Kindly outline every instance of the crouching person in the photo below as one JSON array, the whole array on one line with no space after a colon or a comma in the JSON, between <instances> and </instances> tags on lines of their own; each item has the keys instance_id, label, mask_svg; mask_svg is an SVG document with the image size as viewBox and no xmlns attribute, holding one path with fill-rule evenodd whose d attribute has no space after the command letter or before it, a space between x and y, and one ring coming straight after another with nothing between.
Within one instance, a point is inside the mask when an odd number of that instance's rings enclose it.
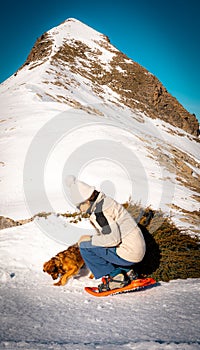
<instances>
[{"instance_id":1,"label":"crouching person","mask_svg":"<svg viewBox=\"0 0 200 350\"><path fill-rule=\"evenodd\" d=\"M102 282L98 287L100 291L110 290L123 287L127 285L135 278L134 265L142 260L144 256L146 247L143 235L135 221L124 207L111 198L106 196L103 192L98 192L94 187L76 179L73 175L69 175L66 180L66 183L69 188L72 202L83 213L87 212L90 216L90 222L96 228L96 233L92 236L87 235L81 236L78 242L81 254L87 266L93 274L96 279L102 278Z\"/></svg>"}]
</instances>

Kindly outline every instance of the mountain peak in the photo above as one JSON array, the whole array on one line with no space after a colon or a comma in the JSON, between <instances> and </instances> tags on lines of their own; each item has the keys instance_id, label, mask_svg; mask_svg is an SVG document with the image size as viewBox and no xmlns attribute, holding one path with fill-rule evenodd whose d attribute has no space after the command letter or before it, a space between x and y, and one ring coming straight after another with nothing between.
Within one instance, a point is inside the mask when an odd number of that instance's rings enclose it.
<instances>
[{"instance_id":1,"label":"mountain peak","mask_svg":"<svg viewBox=\"0 0 200 350\"><path fill-rule=\"evenodd\" d=\"M143 67L130 59L111 44L108 37L93 29L87 25L74 18L69 18L58 26L53 28L44 34L37 40L26 61L22 67L28 66L26 70L27 75L26 80L31 81L27 71L34 70L37 79L37 83L41 88L42 80L46 84L44 88L48 97L51 95L51 100L77 106L77 100L71 98L79 85L78 106L85 106L86 102L85 95L87 90L87 96L92 96L100 102L121 106L122 108L127 107L133 111L137 110L145 113L148 117L161 119L196 136L198 133L199 125L195 115L190 114L173 96L168 93L166 89L157 78ZM52 91L56 88L56 94L52 95ZM37 73L35 69L41 66Z\"/></svg>"},{"instance_id":2,"label":"mountain peak","mask_svg":"<svg viewBox=\"0 0 200 350\"><path fill-rule=\"evenodd\" d=\"M80 42L88 46L92 49L96 49L99 43L100 46L105 45L110 43L109 38L92 28L78 20L73 18L69 18L63 22L59 25L42 34L36 41L32 49L25 62L19 70L25 66L29 65L33 62L33 68L39 64L44 63L53 56L67 43L71 45L75 42Z\"/></svg>"},{"instance_id":3,"label":"mountain peak","mask_svg":"<svg viewBox=\"0 0 200 350\"><path fill-rule=\"evenodd\" d=\"M55 39L58 37L62 38L64 40L74 39L77 40L81 40L85 42L89 42L92 43L95 39L95 41L99 39L106 39L107 37L102 34L89 26L78 20L73 18L69 18L63 22L59 25L46 32L50 35Z\"/></svg>"}]
</instances>

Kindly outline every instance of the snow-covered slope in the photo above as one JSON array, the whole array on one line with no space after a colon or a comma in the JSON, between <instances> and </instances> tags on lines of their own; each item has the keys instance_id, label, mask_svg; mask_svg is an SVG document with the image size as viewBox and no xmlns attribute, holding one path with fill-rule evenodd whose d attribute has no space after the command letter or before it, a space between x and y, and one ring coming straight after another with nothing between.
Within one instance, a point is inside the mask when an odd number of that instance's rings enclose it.
<instances>
[{"instance_id":1,"label":"snow-covered slope","mask_svg":"<svg viewBox=\"0 0 200 350\"><path fill-rule=\"evenodd\" d=\"M120 52L111 45L106 37L78 21L71 19L44 34L31 52L24 66L0 86L1 126L0 144L1 148L1 180L0 184L1 198L0 214L17 219L29 217L41 211L62 212L73 209L68 200L64 184L64 176L72 171L81 179L100 188L122 202L131 199L141 203L145 206L150 205L156 209L161 208L168 215L172 215L174 221L196 233L198 228L200 163L199 162L200 148L196 138L158 118L149 118L141 103L135 101L131 108L127 105L119 87L120 94L111 89L111 83L100 83L91 75L94 69L97 78L111 69L111 59ZM146 76L151 75L143 68L142 74ZM133 61L122 58L130 64L135 65ZM119 61L118 71L122 70Z\"/></svg>"},{"instance_id":2,"label":"snow-covered slope","mask_svg":"<svg viewBox=\"0 0 200 350\"><path fill-rule=\"evenodd\" d=\"M130 92L126 89L121 93L121 86L128 80L126 66L139 67L124 56L122 65L119 51L111 45L106 37L72 18L46 33L39 39L22 68L0 86L0 121L1 129L0 140L1 156L0 161L1 177L0 184L1 202L0 215L7 216L16 220L28 218L40 212L53 213L47 216L36 217L34 221L24 225L0 230L0 253L1 261L0 284L1 326L0 349L79 349L157 349L199 349L200 343L198 324L199 312L199 280L175 281L164 283L144 291L97 300L85 294L83 286L98 283L88 279L86 268L64 287L55 288L50 277L42 272L43 263L75 241L85 232L93 233L87 219L77 223L56 214L76 210L70 202L65 186L65 175L72 173L121 202L131 200L156 209L160 208L178 224L193 233L199 233L199 203L200 149L198 141L195 137L159 118L158 110L153 116L153 106L147 104L146 91L143 102L128 96ZM160 92L170 98L160 86L158 95L154 94L154 102L160 104ZM149 72L138 70L142 76L152 77ZM183 127L187 126L184 111L183 116ZM116 73L110 81L109 73ZM191 127L192 132L195 120Z\"/></svg>"},{"instance_id":3,"label":"snow-covered slope","mask_svg":"<svg viewBox=\"0 0 200 350\"><path fill-rule=\"evenodd\" d=\"M163 350L196 350L200 348L199 325L199 297L200 279L177 280L166 283L162 282L155 287L138 292L107 297L99 299L89 295L84 291L84 286L98 284L98 280L90 280L86 269L81 270L79 276L70 280L65 287L54 287L50 276L42 272L42 264L59 251L64 250L64 246L45 236L34 222L22 226L3 230L0 233L0 252L1 260L0 283L1 332L0 337L0 349L47 350L73 349L80 350L91 349L114 350L118 349Z\"/></svg>"}]
</instances>

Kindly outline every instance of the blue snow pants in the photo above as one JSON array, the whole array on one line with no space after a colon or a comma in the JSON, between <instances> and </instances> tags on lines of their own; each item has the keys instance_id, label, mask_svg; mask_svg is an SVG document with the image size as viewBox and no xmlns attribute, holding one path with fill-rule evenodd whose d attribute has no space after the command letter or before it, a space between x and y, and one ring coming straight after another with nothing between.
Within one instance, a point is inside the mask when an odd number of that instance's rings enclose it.
<instances>
[{"instance_id":1,"label":"blue snow pants","mask_svg":"<svg viewBox=\"0 0 200 350\"><path fill-rule=\"evenodd\" d=\"M117 269L118 271L120 267L123 270L128 271L134 264L135 263L131 262L125 260L117 255L116 251L116 247L108 248L97 246L93 246L90 241L85 241L80 243L80 252L84 261L86 265L94 275L96 279L106 275L111 274Z\"/></svg>"}]
</instances>

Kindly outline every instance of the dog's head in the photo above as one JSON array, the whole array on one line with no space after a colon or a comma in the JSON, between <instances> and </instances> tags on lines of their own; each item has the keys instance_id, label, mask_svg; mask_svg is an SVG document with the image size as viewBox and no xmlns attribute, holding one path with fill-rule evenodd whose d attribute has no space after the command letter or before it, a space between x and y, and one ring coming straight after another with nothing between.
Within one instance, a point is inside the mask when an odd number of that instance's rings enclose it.
<instances>
[{"instance_id":1,"label":"dog's head","mask_svg":"<svg viewBox=\"0 0 200 350\"><path fill-rule=\"evenodd\" d=\"M43 268L43 272L47 272L52 278L54 280L58 278L62 271L62 267L60 263L60 259L54 257L49 260L49 261L44 263Z\"/></svg>"}]
</instances>

